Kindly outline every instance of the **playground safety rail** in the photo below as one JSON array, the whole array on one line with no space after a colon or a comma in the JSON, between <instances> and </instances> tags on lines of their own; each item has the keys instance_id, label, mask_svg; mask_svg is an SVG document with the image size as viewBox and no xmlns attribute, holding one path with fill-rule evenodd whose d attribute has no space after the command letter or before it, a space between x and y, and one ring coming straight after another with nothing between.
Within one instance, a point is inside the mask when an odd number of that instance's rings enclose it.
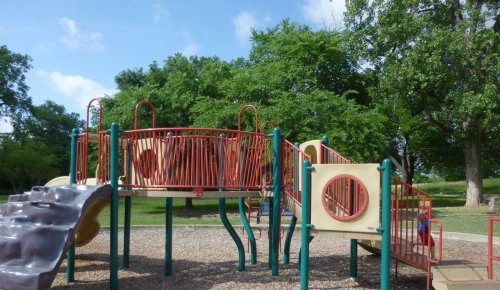
<instances>
[{"instance_id":1,"label":"playground safety rail","mask_svg":"<svg viewBox=\"0 0 500 290\"><path fill-rule=\"evenodd\" d=\"M493 261L500 261L500 256L496 255L493 255L493 223L496 222L500 221L500 218L491 217L489 218L488 219L488 266L487 264L488 270L488 279L492 280L493 278Z\"/></svg>"},{"instance_id":2,"label":"playground safety rail","mask_svg":"<svg viewBox=\"0 0 500 290\"><path fill-rule=\"evenodd\" d=\"M329 147L328 148L328 144L321 144L320 157L320 163L323 164L350 164L353 162L352 161L346 158L336 151Z\"/></svg>"},{"instance_id":3,"label":"playground safety rail","mask_svg":"<svg viewBox=\"0 0 500 290\"><path fill-rule=\"evenodd\" d=\"M283 139L282 146L282 184L284 187L284 192L295 202L299 205L302 205L302 191L299 185L299 179L300 166L303 166L298 162L301 160L307 160L311 163L311 156L302 151L298 146L298 144L293 144L287 140Z\"/></svg>"},{"instance_id":4,"label":"playground safety rail","mask_svg":"<svg viewBox=\"0 0 500 290\"><path fill-rule=\"evenodd\" d=\"M230 130L199 128L160 128L124 131L124 137L129 143L128 155L130 156L130 167L125 171L132 172L130 179L125 180L124 187L131 188L166 188L183 190L188 189L200 190L207 189L228 189L232 188L254 190L262 188L262 156L267 154L268 147L266 145L268 136L258 133Z\"/></svg>"}]
</instances>

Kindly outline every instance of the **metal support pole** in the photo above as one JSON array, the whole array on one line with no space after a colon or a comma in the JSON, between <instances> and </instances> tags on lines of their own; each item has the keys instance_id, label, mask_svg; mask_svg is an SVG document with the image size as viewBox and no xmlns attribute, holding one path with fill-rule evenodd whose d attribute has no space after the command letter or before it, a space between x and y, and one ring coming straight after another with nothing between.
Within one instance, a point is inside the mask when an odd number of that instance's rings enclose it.
<instances>
[{"instance_id":1,"label":"metal support pole","mask_svg":"<svg viewBox=\"0 0 500 290\"><path fill-rule=\"evenodd\" d=\"M118 124L114 123L111 125L110 164L110 183L112 188L112 192L110 208L111 208L110 213L110 289L114 290L118 290L118 204L118 190L119 168L119 128Z\"/></svg>"},{"instance_id":2,"label":"metal support pole","mask_svg":"<svg viewBox=\"0 0 500 290\"><path fill-rule=\"evenodd\" d=\"M295 228L297 220L297 216L293 215L288 229L287 234L285 241L284 248L284 252L283 261L284 265L285 265L289 264L290 248L291 242Z\"/></svg>"},{"instance_id":3,"label":"metal support pole","mask_svg":"<svg viewBox=\"0 0 500 290\"><path fill-rule=\"evenodd\" d=\"M257 259L256 244L255 237L253 233L253 231L250 225L247 217L245 211L244 201L244 197L239 197L239 206L240 216L241 218L250 243L250 261L252 265L256 264L257 263Z\"/></svg>"},{"instance_id":4,"label":"metal support pole","mask_svg":"<svg viewBox=\"0 0 500 290\"><path fill-rule=\"evenodd\" d=\"M268 269L272 269L272 256L273 252L272 241L273 218L273 197L269 197L268 200L268 249Z\"/></svg>"},{"instance_id":5,"label":"metal support pole","mask_svg":"<svg viewBox=\"0 0 500 290\"><path fill-rule=\"evenodd\" d=\"M273 132L273 213L272 236L272 275L277 277L279 270L279 251L281 219L280 220L281 214L281 133L279 128L275 128Z\"/></svg>"},{"instance_id":6,"label":"metal support pole","mask_svg":"<svg viewBox=\"0 0 500 290\"><path fill-rule=\"evenodd\" d=\"M166 227L165 248L165 265L164 276L172 276L172 243L173 237L172 233L173 225L173 197L166 197L166 224L165 229Z\"/></svg>"},{"instance_id":7,"label":"metal support pole","mask_svg":"<svg viewBox=\"0 0 500 290\"><path fill-rule=\"evenodd\" d=\"M351 239L350 248L350 268L349 277L352 281L353 280L357 279L358 262L357 239ZM349 198L349 215L352 215L351 216L355 214L354 210L355 194L355 185L354 181L351 181L350 187Z\"/></svg>"},{"instance_id":8,"label":"metal support pole","mask_svg":"<svg viewBox=\"0 0 500 290\"><path fill-rule=\"evenodd\" d=\"M77 146L77 142L79 135L78 129L73 129L71 136L71 144L70 167L70 184L76 184L76 166ZM74 282L75 255L75 238L73 235L73 241L70 246L67 252L67 284Z\"/></svg>"},{"instance_id":9,"label":"metal support pole","mask_svg":"<svg viewBox=\"0 0 500 290\"><path fill-rule=\"evenodd\" d=\"M228 219L226 211L226 199L224 198L219 198L219 213L223 224L237 246L239 257L238 271L240 271L240 272L245 270L245 252L243 244L241 240L233 227ZM219 190L222 191L222 189Z\"/></svg>"},{"instance_id":10,"label":"metal support pole","mask_svg":"<svg viewBox=\"0 0 500 290\"><path fill-rule=\"evenodd\" d=\"M391 163L390 159L385 159L382 164L378 169L383 170L382 177L382 206L381 227L376 230L382 233L381 256L381 280L380 289L385 290L390 290L390 241L391 211Z\"/></svg>"},{"instance_id":11,"label":"metal support pole","mask_svg":"<svg viewBox=\"0 0 500 290\"><path fill-rule=\"evenodd\" d=\"M123 268L127 269L129 268L130 246L130 241L131 219L131 196L127 196L125 199L125 210L124 208L125 213L124 220L124 235L123 256ZM130 145L130 140L128 140L127 145L127 181L130 183L131 174L130 169L131 162Z\"/></svg>"},{"instance_id":12,"label":"metal support pole","mask_svg":"<svg viewBox=\"0 0 500 290\"><path fill-rule=\"evenodd\" d=\"M311 178L310 171L314 169L310 165L309 160L304 160L302 168L302 211L301 234L301 256L300 267L301 285L301 289L304 290L308 289L309 271L309 253L310 233L310 229L313 227L310 223L310 202L311 192L310 188L311 184Z\"/></svg>"}]
</instances>

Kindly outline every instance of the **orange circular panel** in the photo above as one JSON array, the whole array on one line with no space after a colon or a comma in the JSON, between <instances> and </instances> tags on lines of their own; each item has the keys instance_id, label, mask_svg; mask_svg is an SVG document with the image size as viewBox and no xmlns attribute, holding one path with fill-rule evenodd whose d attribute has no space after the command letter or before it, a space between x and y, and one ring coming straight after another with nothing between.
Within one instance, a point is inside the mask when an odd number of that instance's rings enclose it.
<instances>
[{"instance_id":1,"label":"orange circular panel","mask_svg":"<svg viewBox=\"0 0 500 290\"><path fill-rule=\"evenodd\" d=\"M365 211L368 203L368 192L364 184L357 178L348 174L341 174L343 175L338 175L329 180L323 189L322 198L323 207L330 216L339 221L347 221L356 219Z\"/></svg>"},{"instance_id":2,"label":"orange circular panel","mask_svg":"<svg viewBox=\"0 0 500 290\"><path fill-rule=\"evenodd\" d=\"M156 153L152 150L151 149L147 149L142 152L141 153L139 157L139 171L141 176L148 179L152 177L156 170L158 165Z\"/></svg>"}]
</instances>

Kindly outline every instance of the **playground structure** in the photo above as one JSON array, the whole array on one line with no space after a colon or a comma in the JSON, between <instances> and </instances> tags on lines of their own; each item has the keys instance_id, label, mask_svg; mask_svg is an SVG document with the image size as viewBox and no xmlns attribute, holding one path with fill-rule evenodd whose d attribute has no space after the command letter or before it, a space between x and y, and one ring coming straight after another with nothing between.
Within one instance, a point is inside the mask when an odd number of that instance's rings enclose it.
<instances>
[{"instance_id":1,"label":"playground structure","mask_svg":"<svg viewBox=\"0 0 500 290\"><path fill-rule=\"evenodd\" d=\"M274 277L279 274L278 261L281 244L281 214L286 207L293 214L283 247L284 263L289 264L290 244L297 221L301 221L301 242L300 261L301 289L307 289L309 268L309 244L315 235L330 235L334 237L351 239L350 277L357 278L357 244L381 255L381 289L390 289L390 256L396 260L396 275L398 260L428 272L428 287L430 287L431 265L441 262L442 239L440 222L431 219L429 227L438 224L440 229L436 244L440 253L435 260L430 257L430 248L418 239L416 231L420 212L426 209L432 217L432 200L428 195L396 179L391 179L391 163L387 159L381 164L355 164L329 147L328 138L293 144L282 137L280 129L271 121L264 122L260 127L256 108L248 105L241 109L238 118L238 130L195 128L156 128L156 114L154 106L147 101L138 102L135 111L135 129L123 131L114 123L109 130L102 130L102 110L99 100L95 99L88 104L87 125L83 134L75 129L72 133L71 168L69 177L53 180L52 184L64 183L79 184L110 184L113 190L110 198L94 204L83 213L81 225L77 230L74 243L68 249L67 282L74 282L74 247L86 245L99 231L98 214L106 206L111 206L110 235L110 289L118 289L118 199L123 196L125 203L123 267L129 268L131 197L136 196L161 197L166 199L165 275L172 275L172 199L177 197L218 198L221 220L237 246L239 259L238 270L245 270L245 250L242 242L227 218L225 208L225 197L238 197L241 216L250 249L250 263L255 264L257 260L256 238L249 221L253 201L267 199L269 203L269 266ZM138 129L138 111L142 105L148 106L152 114L152 128ZM89 142L98 142L96 177L89 179ZM255 117L255 132L241 131L241 115L247 109L253 110ZM97 134L90 134L89 111L93 102L99 102L99 122ZM265 134L261 131L267 123L275 126L272 134ZM500 259L490 253L489 262Z\"/></svg>"}]
</instances>

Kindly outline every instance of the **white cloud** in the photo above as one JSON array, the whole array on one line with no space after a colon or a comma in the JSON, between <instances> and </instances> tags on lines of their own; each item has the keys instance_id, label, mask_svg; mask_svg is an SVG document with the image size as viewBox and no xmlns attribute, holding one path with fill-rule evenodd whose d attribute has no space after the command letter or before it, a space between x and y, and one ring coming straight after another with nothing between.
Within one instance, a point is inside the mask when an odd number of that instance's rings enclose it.
<instances>
[{"instance_id":1,"label":"white cloud","mask_svg":"<svg viewBox=\"0 0 500 290\"><path fill-rule=\"evenodd\" d=\"M343 14L346 10L345 4L345 0L305 0L305 4L301 8L301 12L304 18L309 21L313 22L317 27L329 30L335 30L343 28Z\"/></svg>"},{"instance_id":2,"label":"white cloud","mask_svg":"<svg viewBox=\"0 0 500 290\"><path fill-rule=\"evenodd\" d=\"M65 33L66 34L59 39L63 45L70 49L78 49L82 48L91 51L102 51L104 48L101 42L102 37L101 33L97 32L85 31L81 31L74 20L66 17L63 17L58 20L61 26Z\"/></svg>"},{"instance_id":3,"label":"white cloud","mask_svg":"<svg viewBox=\"0 0 500 290\"><path fill-rule=\"evenodd\" d=\"M188 42L181 51L181 53L185 56L190 57L188 56L196 55L201 49L201 47L195 42Z\"/></svg>"},{"instance_id":4,"label":"white cloud","mask_svg":"<svg viewBox=\"0 0 500 290\"><path fill-rule=\"evenodd\" d=\"M57 71L49 72L41 70L43 71L37 71L38 76L47 81L50 86L54 87L57 92L69 98L82 107L87 106L89 101L93 98L102 97L105 95L113 95L113 90L107 88L95 81L79 75L65 75Z\"/></svg>"},{"instance_id":5,"label":"white cloud","mask_svg":"<svg viewBox=\"0 0 500 290\"><path fill-rule=\"evenodd\" d=\"M12 126L10 117L0 117L0 133L10 133L13 131L13 127Z\"/></svg>"},{"instance_id":6,"label":"white cloud","mask_svg":"<svg viewBox=\"0 0 500 290\"><path fill-rule=\"evenodd\" d=\"M159 4L155 4L154 6L153 4L153 21L158 24L163 17L168 18L168 12L163 6Z\"/></svg>"},{"instance_id":7,"label":"white cloud","mask_svg":"<svg viewBox=\"0 0 500 290\"><path fill-rule=\"evenodd\" d=\"M256 24L257 22L255 17L252 12L244 11L232 19L235 29L236 36L239 41L241 45L245 45L249 42L251 34L251 30L256 28Z\"/></svg>"}]
</instances>

